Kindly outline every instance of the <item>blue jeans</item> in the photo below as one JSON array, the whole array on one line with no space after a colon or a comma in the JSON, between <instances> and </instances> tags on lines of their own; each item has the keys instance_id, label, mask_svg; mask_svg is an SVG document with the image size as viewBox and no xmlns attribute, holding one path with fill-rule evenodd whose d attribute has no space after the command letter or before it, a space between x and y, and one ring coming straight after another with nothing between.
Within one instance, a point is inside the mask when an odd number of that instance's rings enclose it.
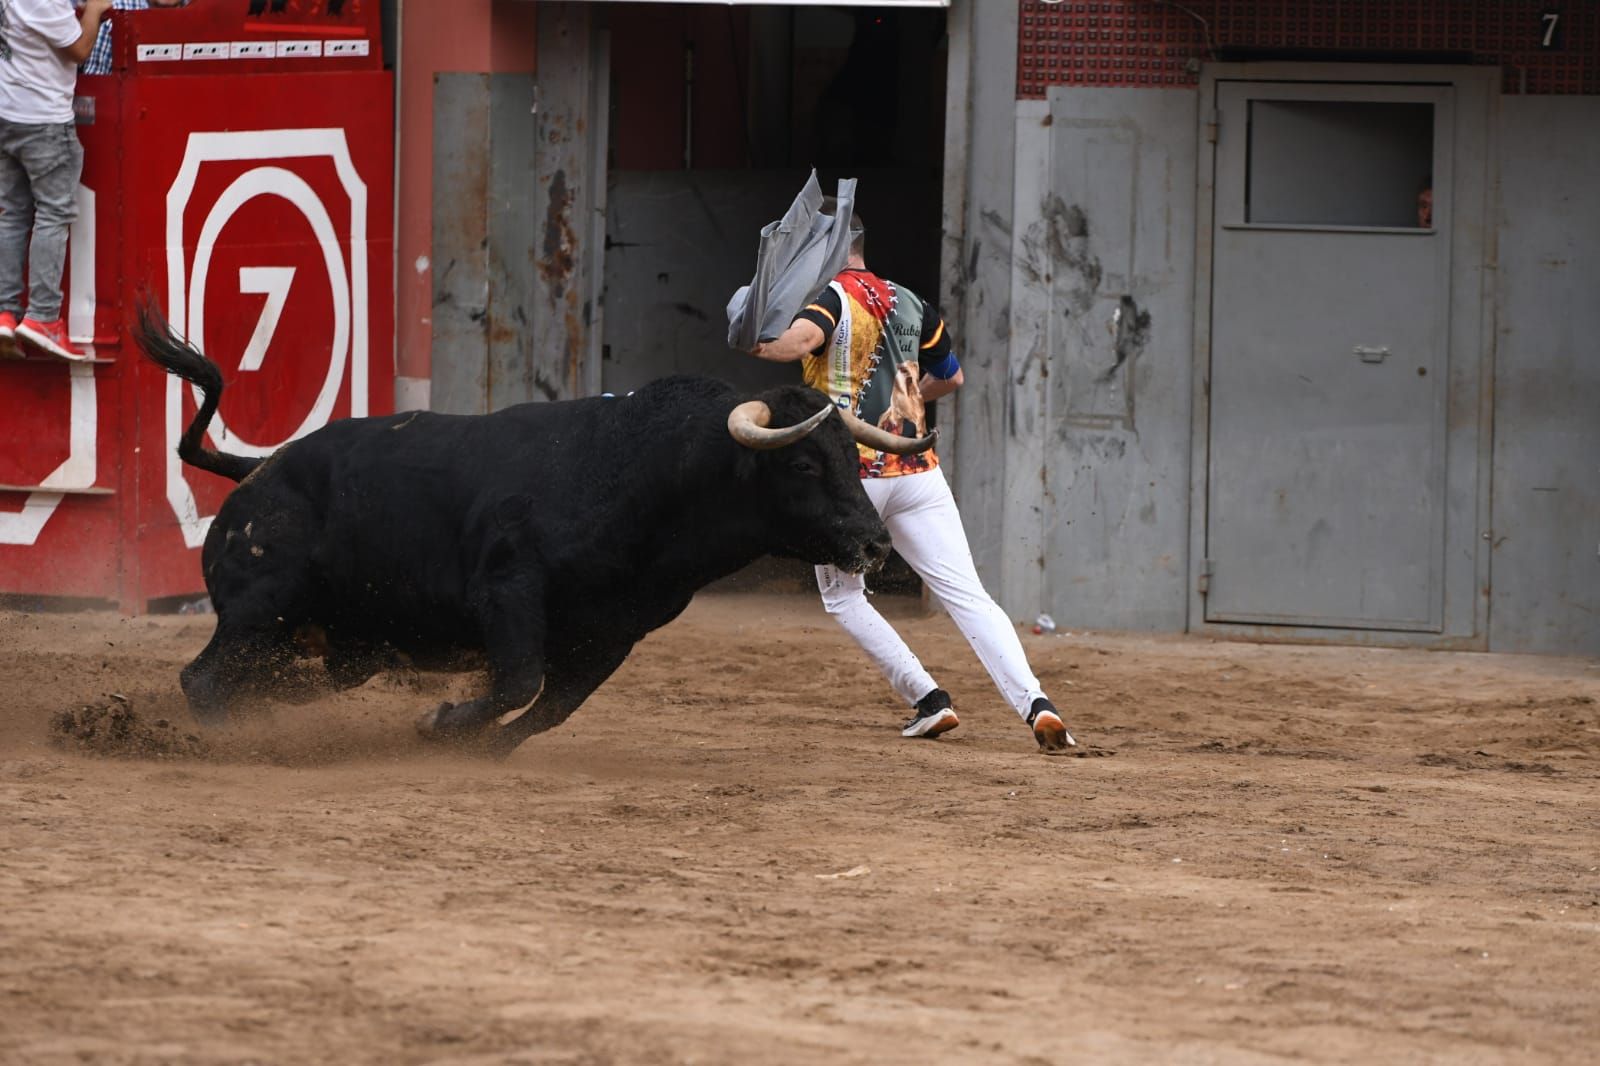
<instances>
[{"instance_id":1,"label":"blue jeans","mask_svg":"<svg viewBox=\"0 0 1600 1066\"><path fill-rule=\"evenodd\" d=\"M62 293L61 286L70 224L76 219L76 192L82 168L83 150L72 123L20 124L0 119L0 222L0 310L20 314L26 259L30 276L28 316L44 323L61 318Z\"/></svg>"}]
</instances>

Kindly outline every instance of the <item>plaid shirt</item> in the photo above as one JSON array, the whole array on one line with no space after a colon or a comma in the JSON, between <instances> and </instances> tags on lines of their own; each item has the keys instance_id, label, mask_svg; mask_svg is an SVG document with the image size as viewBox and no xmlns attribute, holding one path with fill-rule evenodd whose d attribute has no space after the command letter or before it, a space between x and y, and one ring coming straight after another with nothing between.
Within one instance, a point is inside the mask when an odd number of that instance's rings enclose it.
<instances>
[{"instance_id":1,"label":"plaid shirt","mask_svg":"<svg viewBox=\"0 0 1600 1066\"><path fill-rule=\"evenodd\" d=\"M112 58L112 42L111 19L104 19L98 31L97 38L88 58L80 66L80 73L92 75L110 73ZM141 10L148 9L150 5L149 0L112 0L112 10Z\"/></svg>"}]
</instances>

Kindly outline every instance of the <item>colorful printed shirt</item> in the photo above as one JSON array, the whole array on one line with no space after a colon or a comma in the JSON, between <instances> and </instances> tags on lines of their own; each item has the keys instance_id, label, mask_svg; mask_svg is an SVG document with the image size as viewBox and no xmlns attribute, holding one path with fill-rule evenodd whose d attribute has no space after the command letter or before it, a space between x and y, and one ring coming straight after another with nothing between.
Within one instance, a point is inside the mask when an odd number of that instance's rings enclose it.
<instances>
[{"instance_id":1,"label":"colorful printed shirt","mask_svg":"<svg viewBox=\"0 0 1600 1066\"><path fill-rule=\"evenodd\" d=\"M903 436L918 437L927 433L926 415L917 383L922 372L943 380L954 376L960 368L938 309L915 294L865 270L848 269L838 274L817 299L796 317L820 326L825 341L801 362L806 384L827 394L837 404L862 419ZM862 478L890 477L926 471L938 465L934 452L896 457L858 444Z\"/></svg>"}]
</instances>

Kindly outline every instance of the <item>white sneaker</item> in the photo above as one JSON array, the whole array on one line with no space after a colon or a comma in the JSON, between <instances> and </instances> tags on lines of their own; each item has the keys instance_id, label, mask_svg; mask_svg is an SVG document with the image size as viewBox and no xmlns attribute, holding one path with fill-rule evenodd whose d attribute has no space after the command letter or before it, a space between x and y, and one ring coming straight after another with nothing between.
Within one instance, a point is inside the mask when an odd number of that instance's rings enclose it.
<instances>
[{"instance_id":1,"label":"white sneaker","mask_svg":"<svg viewBox=\"0 0 1600 1066\"><path fill-rule=\"evenodd\" d=\"M1066 754L1069 748L1076 747L1076 741L1066 728L1056 709L1048 698L1040 697L1034 701L1027 719L1041 751L1051 755Z\"/></svg>"},{"instance_id":2,"label":"white sneaker","mask_svg":"<svg viewBox=\"0 0 1600 1066\"><path fill-rule=\"evenodd\" d=\"M932 738L959 726L959 719L951 708L951 701L948 693L936 687L917 702L915 715L904 724L901 731L903 737L914 738Z\"/></svg>"}]
</instances>

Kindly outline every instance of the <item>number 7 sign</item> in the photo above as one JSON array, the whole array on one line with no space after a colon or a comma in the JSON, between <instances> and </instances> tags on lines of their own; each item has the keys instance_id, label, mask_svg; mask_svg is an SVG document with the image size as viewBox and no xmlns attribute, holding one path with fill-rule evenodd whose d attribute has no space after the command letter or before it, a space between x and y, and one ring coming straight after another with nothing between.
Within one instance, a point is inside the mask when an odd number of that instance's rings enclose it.
<instances>
[{"instance_id":1,"label":"number 7 sign","mask_svg":"<svg viewBox=\"0 0 1600 1066\"><path fill-rule=\"evenodd\" d=\"M240 454L262 456L329 423L348 374L350 416L364 416L368 409L367 187L354 166L343 129L332 128L191 133L178 172L166 194L166 241L169 319L194 345L207 352L207 292L212 266L230 225L246 206L265 197L297 214L313 240L295 245L321 261L327 284L303 285L301 303L327 298L331 307L297 307L299 315L315 314L329 322L329 332L316 341L328 354L321 386L297 427L280 439L261 440L254 432L248 438L217 414L210 431L220 448ZM296 266L249 264L238 267L238 293L265 295L264 307L236 365L241 374L261 371L295 289ZM175 376L166 382L167 495L189 548L202 544L211 516L203 516L175 450L186 422L181 383ZM312 161L324 168L331 162L342 196L332 205L301 170ZM225 184L208 205L193 202L204 168L224 166ZM271 248L256 232L252 247Z\"/></svg>"},{"instance_id":2,"label":"number 7 sign","mask_svg":"<svg viewBox=\"0 0 1600 1066\"><path fill-rule=\"evenodd\" d=\"M1548 10L1541 13L1540 18L1540 38L1539 49L1544 50L1560 50L1564 43L1563 39L1562 14L1559 10Z\"/></svg>"}]
</instances>

